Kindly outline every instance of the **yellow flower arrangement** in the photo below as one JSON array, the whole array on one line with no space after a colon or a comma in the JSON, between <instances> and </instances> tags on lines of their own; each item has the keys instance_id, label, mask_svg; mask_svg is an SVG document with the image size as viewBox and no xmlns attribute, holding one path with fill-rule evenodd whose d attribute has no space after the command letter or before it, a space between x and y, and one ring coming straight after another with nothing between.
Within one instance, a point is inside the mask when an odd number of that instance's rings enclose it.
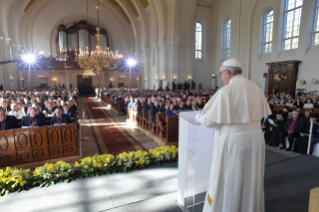
<instances>
[{"instance_id":1,"label":"yellow flower arrangement","mask_svg":"<svg viewBox=\"0 0 319 212\"><path fill-rule=\"evenodd\" d=\"M73 164L62 161L59 161L54 164L52 163L47 163L42 166L36 167L32 174L30 174L30 169L26 170L8 167L4 169L0 169L0 196L11 192L20 191L27 184L40 185L40 187L47 186L60 182L69 182L77 177L91 177L103 174L108 174L120 171L125 171L129 168L143 168L151 164L161 163L162 162L176 160L178 153L178 148L175 146L162 146L146 151L140 150L121 153L115 156L110 154L96 155L83 158L78 163L77 161Z\"/></svg>"}]
</instances>

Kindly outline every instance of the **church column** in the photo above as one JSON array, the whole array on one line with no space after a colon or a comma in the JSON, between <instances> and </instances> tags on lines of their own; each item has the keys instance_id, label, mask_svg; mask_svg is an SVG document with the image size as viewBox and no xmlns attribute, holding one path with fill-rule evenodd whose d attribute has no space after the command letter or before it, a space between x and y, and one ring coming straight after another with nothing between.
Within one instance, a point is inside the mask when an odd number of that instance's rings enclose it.
<instances>
[{"instance_id":1,"label":"church column","mask_svg":"<svg viewBox=\"0 0 319 212\"><path fill-rule=\"evenodd\" d=\"M144 69L145 70L141 71L139 80L142 85L143 88L151 88L151 86L150 82L152 79L152 72L151 74L152 68L152 49L150 48L145 48L143 52L143 55Z\"/></svg>"},{"instance_id":2,"label":"church column","mask_svg":"<svg viewBox=\"0 0 319 212\"><path fill-rule=\"evenodd\" d=\"M104 87L105 87L105 72L102 72L101 75L102 79L101 77L101 86Z\"/></svg>"},{"instance_id":3,"label":"church column","mask_svg":"<svg viewBox=\"0 0 319 212\"><path fill-rule=\"evenodd\" d=\"M171 88L172 88L172 83L174 79L178 74L179 70L178 64L179 58L179 47L181 39L176 38L172 38L170 44L170 53L171 51L170 58L170 68L168 76L167 75L166 80L168 83L168 87Z\"/></svg>"},{"instance_id":4,"label":"church column","mask_svg":"<svg viewBox=\"0 0 319 212\"><path fill-rule=\"evenodd\" d=\"M4 72L4 90L8 89L8 90L12 89L12 87L10 79L10 71L11 65L9 64L5 64L4 66L3 64ZM10 57L9 46L10 38L6 37L2 39L2 43L3 57L3 61L7 61L12 59Z\"/></svg>"},{"instance_id":5,"label":"church column","mask_svg":"<svg viewBox=\"0 0 319 212\"><path fill-rule=\"evenodd\" d=\"M184 83L188 78L190 75L191 77L193 76L194 64L195 53L194 52L195 41L193 40L187 40L186 43L186 65L184 73L182 74L182 78L180 78L180 82Z\"/></svg>"},{"instance_id":6,"label":"church column","mask_svg":"<svg viewBox=\"0 0 319 212\"><path fill-rule=\"evenodd\" d=\"M69 71L67 71L65 72L66 78L66 86L65 84L67 90L68 88L69 90L70 80L70 75Z\"/></svg>"},{"instance_id":7,"label":"church column","mask_svg":"<svg viewBox=\"0 0 319 212\"><path fill-rule=\"evenodd\" d=\"M0 85L2 84L4 88L5 84L4 86L5 79L4 76L5 78L4 71L4 65L0 65ZM2 51L3 51L3 37L0 36L0 61L4 61L5 59L4 60L4 55Z\"/></svg>"},{"instance_id":8,"label":"church column","mask_svg":"<svg viewBox=\"0 0 319 212\"><path fill-rule=\"evenodd\" d=\"M169 67L170 61L169 59L171 55L169 49L170 51L169 39L163 39L159 41L158 40L159 64L159 71L157 79L157 84L155 88L156 90L159 86L160 79L166 82L166 78L168 74ZM163 84L163 87L165 87L165 84Z\"/></svg>"}]
</instances>

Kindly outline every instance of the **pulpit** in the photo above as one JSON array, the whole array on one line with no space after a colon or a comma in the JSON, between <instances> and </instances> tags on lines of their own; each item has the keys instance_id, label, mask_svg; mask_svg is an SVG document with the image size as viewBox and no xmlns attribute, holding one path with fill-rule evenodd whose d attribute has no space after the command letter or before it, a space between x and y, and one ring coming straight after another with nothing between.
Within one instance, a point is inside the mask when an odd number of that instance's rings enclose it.
<instances>
[{"instance_id":1,"label":"pulpit","mask_svg":"<svg viewBox=\"0 0 319 212\"><path fill-rule=\"evenodd\" d=\"M197 122L195 117L198 111L192 111L188 112L181 112L176 114L179 116L179 145L178 168L178 183L177 202L183 211L192 211L192 208L199 204L203 204L208 186L210 174L212 157L213 144L214 130L206 127Z\"/></svg>"}]
</instances>

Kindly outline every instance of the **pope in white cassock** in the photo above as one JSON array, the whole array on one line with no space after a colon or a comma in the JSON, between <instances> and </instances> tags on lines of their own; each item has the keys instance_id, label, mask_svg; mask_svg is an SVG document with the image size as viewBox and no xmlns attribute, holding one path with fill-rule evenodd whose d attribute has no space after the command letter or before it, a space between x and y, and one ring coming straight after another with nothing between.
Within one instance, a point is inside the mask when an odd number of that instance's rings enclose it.
<instances>
[{"instance_id":1,"label":"pope in white cassock","mask_svg":"<svg viewBox=\"0 0 319 212\"><path fill-rule=\"evenodd\" d=\"M264 212L264 174L265 152L265 143L260 123L261 119L271 114L271 111L262 90L254 83L242 76L241 65L235 58L227 60L223 63L220 69L220 75L225 85L209 100L201 112L196 116L197 120L209 128L214 128L214 139L212 165L209 186L207 192L203 212Z\"/></svg>"}]
</instances>

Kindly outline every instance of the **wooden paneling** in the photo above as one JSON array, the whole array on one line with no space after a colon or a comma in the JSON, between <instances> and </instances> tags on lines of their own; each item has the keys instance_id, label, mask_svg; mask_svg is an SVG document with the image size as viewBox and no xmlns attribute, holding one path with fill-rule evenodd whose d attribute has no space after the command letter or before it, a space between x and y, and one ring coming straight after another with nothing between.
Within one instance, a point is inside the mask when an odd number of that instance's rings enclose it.
<instances>
[{"instance_id":1,"label":"wooden paneling","mask_svg":"<svg viewBox=\"0 0 319 212\"><path fill-rule=\"evenodd\" d=\"M283 61L281 62L267 63L268 67L268 93L271 93L274 88L277 92L284 92L287 88L294 97L295 93L296 85L299 63L302 61Z\"/></svg>"},{"instance_id":2,"label":"wooden paneling","mask_svg":"<svg viewBox=\"0 0 319 212\"><path fill-rule=\"evenodd\" d=\"M78 155L78 146L77 131L75 125L71 125L51 126L47 126L36 128L24 129L20 129L0 131L0 167L9 166L28 163L66 157L71 156Z\"/></svg>"}]
</instances>

